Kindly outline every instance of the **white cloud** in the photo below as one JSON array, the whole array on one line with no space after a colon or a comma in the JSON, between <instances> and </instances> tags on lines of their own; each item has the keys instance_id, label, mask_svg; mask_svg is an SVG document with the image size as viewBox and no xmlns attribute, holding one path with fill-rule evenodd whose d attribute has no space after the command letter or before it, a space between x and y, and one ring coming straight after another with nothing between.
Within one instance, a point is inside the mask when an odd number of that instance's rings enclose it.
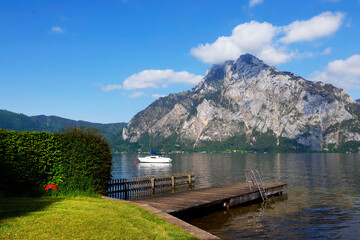
<instances>
[{"instance_id":1,"label":"white cloud","mask_svg":"<svg viewBox=\"0 0 360 240\"><path fill-rule=\"evenodd\" d=\"M166 95L156 94L152 94L152 97L157 99L163 97L167 96Z\"/></svg>"},{"instance_id":2,"label":"white cloud","mask_svg":"<svg viewBox=\"0 0 360 240\"><path fill-rule=\"evenodd\" d=\"M132 75L125 80L122 85L109 85L102 87L102 90L107 91L118 89L124 89L129 90L140 89L157 88L162 87L166 88L169 84L180 83L194 85L198 83L202 78L202 76L189 73L185 71L179 72L175 72L169 69L164 70L145 70L139 73Z\"/></svg>"},{"instance_id":3,"label":"white cloud","mask_svg":"<svg viewBox=\"0 0 360 240\"><path fill-rule=\"evenodd\" d=\"M281 48L277 49L269 45L265 46L264 46L260 52L257 55L259 58L268 63L272 63L274 64L287 62L296 55L294 54L296 53L286 53L286 50Z\"/></svg>"},{"instance_id":4,"label":"white cloud","mask_svg":"<svg viewBox=\"0 0 360 240\"><path fill-rule=\"evenodd\" d=\"M356 54L344 60L337 60L330 62L324 72L316 72L311 75L310 78L315 81L319 81L323 82L330 83L338 87L348 90L360 89L360 55Z\"/></svg>"},{"instance_id":5,"label":"white cloud","mask_svg":"<svg viewBox=\"0 0 360 240\"><path fill-rule=\"evenodd\" d=\"M284 63L289 61L293 58L303 54L298 54L297 51L289 50L289 44L294 42L305 41L311 41L323 37L329 36L335 33L339 28L345 15L339 12L335 13L325 12L306 21L296 21L286 26L275 26L270 23L253 21L241 24L234 28L230 36L221 36L212 43L201 44L191 49L191 54L204 62L215 64L221 63L227 60L236 60L241 54L250 53L262 59L266 62L272 64Z\"/></svg>"},{"instance_id":6,"label":"white cloud","mask_svg":"<svg viewBox=\"0 0 360 240\"><path fill-rule=\"evenodd\" d=\"M143 92L136 92L132 94L128 97L133 98L137 98L143 96L147 96L147 94Z\"/></svg>"},{"instance_id":7,"label":"white cloud","mask_svg":"<svg viewBox=\"0 0 360 240\"><path fill-rule=\"evenodd\" d=\"M322 53L322 55L327 55L332 53L332 48L330 47L326 48Z\"/></svg>"},{"instance_id":8,"label":"white cloud","mask_svg":"<svg viewBox=\"0 0 360 240\"><path fill-rule=\"evenodd\" d=\"M56 26L53 26L50 31L50 32L59 33L64 33L64 29L60 27Z\"/></svg>"},{"instance_id":9,"label":"white cloud","mask_svg":"<svg viewBox=\"0 0 360 240\"><path fill-rule=\"evenodd\" d=\"M195 85L197 83L202 79L202 76L197 75L189 73L185 71L181 72L175 72L169 69L164 70L145 70L137 74L134 74L125 80L123 84L123 89L136 89L155 88L159 88L160 85L167 85L173 83L183 83Z\"/></svg>"},{"instance_id":10,"label":"white cloud","mask_svg":"<svg viewBox=\"0 0 360 240\"><path fill-rule=\"evenodd\" d=\"M250 0L249 2L249 6L251 7L255 7L253 6L263 3L263 0Z\"/></svg>"},{"instance_id":11,"label":"white cloud","mask_svg":"<svg viewBox=\"0 0 360 240\"><path fill-rule=\"evenodd\" d=\"M215 42L211 44L207 43L205 45L201 44L197 47L191 49L191 54L205 62L210 63L219 63L223 62L227 60L234 60L242 54L247 53L251 53L255 54L261 52L264 48L268 49L273 40L276 35L278 28L269 23L265 22L261 23L254 21L252 21L247 23L241 24L235 27L232 31L232 36L222 36L218 38Z\"/></svg>"},{"instance_id":12,"label":"white cloud","mask_svg":"<svg viewBox=\"0 0 360 240\"><path fill-rule=\"evenodd\" d=\"M108 85L106 86L102 86L102 90L105 91L109 91L119 89L123 88L122 87L121 85Z\"/></svg>"},{"instance_id":13,"label":"white cloud","mask_svg":"<svg viewBox=\"0 0 360 240\"><path fill-rule=\"evenodd\" d=\"M306 21L296 21L284 27L284 31L286 35L279 41L288 44L301 41L311 41L315 39L323 37L330 36L336 32L339 28L342 23L345 14L338 12L334 13L328 12L323 13Z\"/></svg>"}]
</instances>

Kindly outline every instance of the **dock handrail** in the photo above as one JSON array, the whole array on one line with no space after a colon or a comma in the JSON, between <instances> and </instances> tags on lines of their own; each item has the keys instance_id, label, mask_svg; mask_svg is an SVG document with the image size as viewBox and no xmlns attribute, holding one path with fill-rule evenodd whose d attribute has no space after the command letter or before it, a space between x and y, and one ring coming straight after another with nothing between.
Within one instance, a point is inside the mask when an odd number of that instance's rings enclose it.
<instances>
[{"instance_id":1,"label":"dock handrail","mask_svg":"<svg viewBox=\"0 0 360 240\"><path fill-rule=\"evenodd\" d=\"M260 194L263 201L267 200L267 193L264 187L263 188L263 184L261 176L258 170L254 169L246 169L245 172L246 181L249 185L249 188L252 189L252 187L256 187L258 190Z\"/></svg>"}]
</instances>

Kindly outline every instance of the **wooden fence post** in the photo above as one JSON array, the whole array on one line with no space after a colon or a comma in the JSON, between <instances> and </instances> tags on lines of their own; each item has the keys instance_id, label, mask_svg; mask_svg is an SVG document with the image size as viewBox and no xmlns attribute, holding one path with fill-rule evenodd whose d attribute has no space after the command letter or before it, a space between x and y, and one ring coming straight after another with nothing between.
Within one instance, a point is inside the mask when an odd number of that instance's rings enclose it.
<instances>
[{"instance_id":1,"label":"wooden fence post","mask_svg":"<svg viewBox=\"0 0 360 240\"><path fill-rule=\"evenodd\" d=\"M150 179L151 183L151 187L152 193L153 195L155 191L155 184L154 177L151 177Z\"/></svg>"},{"instance_id":2,"label":"wooden fence post","mask_svg":"<svg viewBox=\"0 0 360 240\"><path fill-rule=\"evenodd\" d=\"M172 185L172 189L175 189L175 178L173 174L171 177Z\"/></svg>"},{"instance_id":3,"label":"wooden fence post","mask_svg":"<svg viewBox=\"0 0 360 240\"><path fill-rule=\"evenodd\" d=\"M125 179L124 184L125 198L125 200L128 200L128 192L127 183L127 179Z\"/></svg>"}]
</instances>

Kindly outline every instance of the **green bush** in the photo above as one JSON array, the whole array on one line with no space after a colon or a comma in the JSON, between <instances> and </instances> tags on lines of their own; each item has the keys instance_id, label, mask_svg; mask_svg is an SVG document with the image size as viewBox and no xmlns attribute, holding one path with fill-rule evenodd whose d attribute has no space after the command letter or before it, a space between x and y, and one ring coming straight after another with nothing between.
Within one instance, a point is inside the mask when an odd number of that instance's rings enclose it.
<instances>
[{"instance_id":1,"label":"green bush","mask_svg":"<svg viewBox=\"0 0 360 240\"><path fill-rule=\"evenodd\" d=\"M23 132L9 131L0 129L0 189L13 195L30 192L34 193L39 191L41 186L45 185L47 182L47 176L51 174L51 168L54 161L58 161L60 158L60 152L61 144L55 140L55 136L48 133Z\"/></svg>"},{"instance_id":2,"label":"green bush","mask_svg":"<svg viewBox=\"0 0 360 240\"><path fill-rule=\"evenodd\" d=\"M78 128L74 127L67 130L63 133L57 135L61 141L63 148L63 161L57 165L60 167L57 170L62 178L53 180L63 182L64 184L65 178L68 183L73 182L82 184L80 180L87 182L89 178L93 181L92 185L95 193L105 194L108 181L111 179L112 156L110 146L98 129L94 128Z\"/></svg>"},{"instance_id":3,"label":"green bush","mask_svg":"<svg viewBox=\"0 0 360 240\"><path fill-rule=\"evenodd\" d=\"M11 131L0 129L0 192L9 195L19 195L38 194L44 191L45 186L50 183L58 185L59 193L74 195L74 192L82 193L95 193L104 194L106 191L106 185L111 176L111 171L112 157L109 144L97 129L73 128L67 130L63 133L58 133L54 134L41 132L23 132Z\"/></svg>"}]
</instances>

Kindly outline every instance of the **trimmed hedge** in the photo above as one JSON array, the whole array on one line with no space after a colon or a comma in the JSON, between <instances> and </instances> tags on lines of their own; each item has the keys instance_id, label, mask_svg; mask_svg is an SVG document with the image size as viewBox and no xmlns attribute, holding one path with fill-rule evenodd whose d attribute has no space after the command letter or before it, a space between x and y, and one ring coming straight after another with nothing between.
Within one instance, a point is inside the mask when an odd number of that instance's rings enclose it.
<instances>
[{"instance_id":1,"label":"trimmed hedge","mask_svg":"<svg viewBox=\"0 0 360 240\"><path fill-rule=\"evenodd\" d=\"M105 194L106 192L107 183L111 178L112 157L111 148L104 136L103 136L97 128L78 128L74 127L63 134L57 134L57 135L61 141L63 151L63 161L55 166L55 172L60 173L59 176L55 176L53 180L55 182L66 183L62 184L69 189L69 192L78 191L87 191L92 190L96 193ZM92 185L95 189L90 189Z\"/></svg>"},{"instance_id":2,"label":"trimmed hedge","mask_svg":"<svg viewBox=\"0 0 360 240\"><path fill-rule=\"evenodd\" d=\"M112 157L109 144L100 132L96 129L77 128L76 126L67 130L63 133L27 132L8 131L0 128L0 192L7 195L32 195L43 192L46 185L52 183L58 185L59 192L64 194L95 193L104 194L106 191L106 184L111 178L111 173Z\"/></svg>"}]
</instances>

